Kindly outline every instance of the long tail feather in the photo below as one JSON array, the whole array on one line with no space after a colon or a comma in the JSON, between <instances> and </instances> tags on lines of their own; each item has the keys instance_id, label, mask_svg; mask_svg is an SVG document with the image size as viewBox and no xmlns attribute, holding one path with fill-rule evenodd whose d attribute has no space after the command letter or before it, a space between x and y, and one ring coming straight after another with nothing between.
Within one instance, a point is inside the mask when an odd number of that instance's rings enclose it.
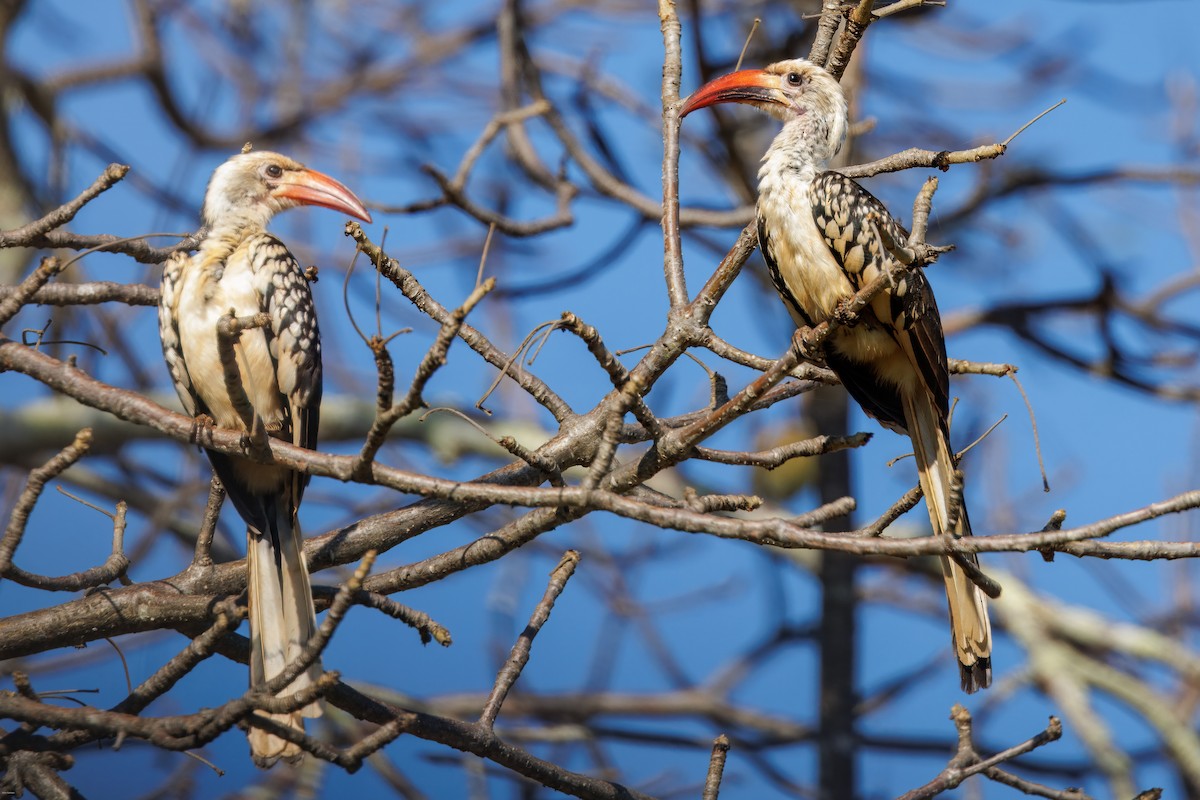
<instances>
[{"instance_id":1,"label":"long tail feather","mask_svg":"<svg viewBox=\"0 0 1200 800\"><path fill-rule=\"evenodd\" d=\"M287 664L298 657L304 645L315 631L315 613L308 573L303 556L300 531L290 512L281 507L271 519L273 523L265 534L249 528L248 570L251 635L251 685L257 685L279 674ZM293 762L304 754L297 745L259 729L251 728L248 737L253 759L260 767L269 767L281 758ZM316 717L322 714L319 703L313 703L294 713L266 715L280 723L304 731L303 717ZM277 696L287 696L312 684L321 674L320 663L315 663Z\"/></svg>"},{"instance_id":2,"label":"long tail feather","mask_svg":"<svg viewBox=\"0 0 1200 800\"><path fill-rule=\"evenodd\" d=\"M905 393L904 402L907 428L913 444L920 480L932 526L937 535L971 536L969 520L960 493L955 492L953 486L955 471L944 424L940 415L925 393ZM962 689L970 694L991 684L991 630L984 592L972 582L959 565L949 558L942 558L942 569L945 582L951 621L952 640L959 663ZM957 494L960 506L957 514L951 508ZM973 554L968 560L978 563Z\"/></svg>"}]
</instances>

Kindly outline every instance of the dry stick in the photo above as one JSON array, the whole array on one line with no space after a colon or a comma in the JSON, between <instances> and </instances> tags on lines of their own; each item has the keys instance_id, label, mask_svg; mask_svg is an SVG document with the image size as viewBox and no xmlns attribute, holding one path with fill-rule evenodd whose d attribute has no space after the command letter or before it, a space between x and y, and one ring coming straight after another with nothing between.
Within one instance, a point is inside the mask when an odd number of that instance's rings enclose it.
<instances>
[{"instance_id":1,"label":"dry stick","mask_svg":"<svg viewBox=\"0 0 1200 800\"><path fill-rule=\"evenodd\" d=\"M1036 417L1030 400L1016 374L1014 370L1009 376L1016 386L1025 404L1030 418L1034 441L1036 454L1043 483L1044 492L1049 492L1050 488L1044 463Z\"/></svg>"},{"instance_id":2,"label":"dry stick","mask_svg":"<svg viewBox=\"0 0 1200 800\"><path fill-rule=\"evenodd\" d=\"M503 448L526 463L545 473L551 486L565 488L566 484L561 471L556 462L536 451L530 450L509 434L494 440Z\"/></svg>"},{"instance_id":3,"label":"dry stick","mask_svg":"<svg viewBox=\"0 0 1200 800\"><path fill-rule=\"evenodd\" d=\"M65 270L86 256L98 252L116 252L119 245L135 242L140 242L150 238L162 237L180 239L180 245L176 245L177 249L181 245L191 245L190 240L191 234L172 232L160 232L156 233L145 233L130 237L114 238L110 237L107 240L79 250L76 254L62 265L61 269Z\"/></svg>"},{"instance_id":4,"label":"dry stick","mask_svg":"<svg viewBox=\"0 0 1200 800\"><path fill-rule=\"evenodd\" d=\"M471 171L479 158L489 145L502 130L535 117L542 116L550 110L550 103L544 99L539 99L523 107L497 113L487 124L475 142L467 149L451 182L454 187L460 190L464 189Z\"/></svg>"},{"instance_id":5,"label":"dry stick","mask_svg":"<svg viewBox=\"0 0 1200 800\"><path fill-rule=\"evenodd\" d=\"M363 253L367 255L381 275L390 280L419 310L443 326L452 314L429 295L411 273L385 254L382 249L372 243L356 222L346 224L345 233L356 242ZM573 416L573 412L568 405L542 381L533 375L520 371L510 369L509 358L488 341L479 331L464 323L461 327L458 336L489 363L506 373L537 402L548 410L559 423Z\"/></svg>"},{"instance_id":6,"label":"dry stick","mask_svg":"<svg viewBox=\"0 0 1200 800\"><path fill-rule=\"evenodd\" d=\"M863 432L849 435L823 435L782 445L765 451L749 452L720 450L699 446L695 448L695 456L700 459L725 464L761 467L769 470L774 469L795 458L816 456L864 446L874 434Z\"/></svg>"},{"instance_id":7,"label":"dry stick","mask_svg":"<svg viewBox=\"0 0 1200 800\"><path fill-rule=\"evenodd\" d=\"M971 374L986 375L996 377L1006 377L1018 372L1018 367L1012 364L985 362L976 362L959 359L951 358L947 360L949 371L953 374Z\"/></svg>"},{"instance_id":8,"label":"dry stick","mask_svg":"<svg viewBox=\"0 0 1200 800\"><path fill-rule=\"evenodd\" d=\"M773 362L771 359L753 354L734 346L706 328L703 332L700 344L714 354L727 361L759 371L767 370ZM818 385L838 385L839 381L834 373L827 368L808 363L801 363L788 375L803 384L809 384L802 390L795 390L794 395L810 391Z\"/></svg>"},{"instance_id":9,"label":"dry stick","mask_svg":"<svg viewBox=\"0 0 1200 800\"><path fill-rule=\"evenodd\" d=\"M478 724L491 731L505 699L529 660L533 640L548 620L555 603L580 562L580 554L574 550L568 550L553 571L542 599L535 608L525 629L512 647L509 657L499 671L492 690L484 706Z\"/></svg>"},{"instance_id":10,"label":"dry stick","mask_svg":"<svg viewBox=\"0 0 1200 800\"><path fill-rule=\"evenodd\" d=\"M387 348L390 339L384 339L380 334L375 334L365 341L372 352L377 374L376 411L375 422L382 415L387 413L392 406L394 401L395 377L394 362Z\"/></svg>"},{"instance_id":11,"label":"dry stick","mask_svg":"<svg viewBox=\"0 0 1200 800\"><path fill-rule=\"evenodd\" d=\"M359 718L387 726L398 726L404 733L474 754L515 772L549 789L592 800L652 800L648 795L608 781L572 772L503 741L492 732L480 725L399 708L368 697L343 684L337 687L334 699L338 706Z\"/></svg>"},{"instance_id":12,"label":"dry stick","mask_svg":"<svg viewBox=\"0 0 1200 800\"><path fill-rule=\"evenodd\" d=\"M382 333L382 306L381 277L377 269L374 273L375 305L375 333L368 337L360 328L355 320L350 304L349 288L351 279L361 248L357 248L345 273L342 289L343 304L347 318L356 333L372 353L378 377L377 384L376 413L383 413L390 407L393 401L395 376L393 360L387 348L391 341L401 335L411 332L411 328L401 328L385 338ZM386 227L382 241L386 242L387 231Z\"/></svg>"},{"instance_id":13,"label":"dry stick","mask_svg":"<svg viewBox=\"0 0 1200 800\"><path fill-rule=\"evenodd\" d=\"M66 266L58 259L54 257L47 257L42 260L37 268L0 302L0 327L6 323L21 310L24 305L57 274Z\"/></svg>"},{"instance_id":14,"label":"dry stick","mask_svg":"<svg viewBox=\"0 0 1200 800\"><path fill-rule=\"evenodd\" d=\"M572 312L567 311L562 314L560 327L574 333L585 342L589 351L609 375L614 387L623 398L624 409L631 411L640 424L655 438L661 437L663 430L662 425L646 404L642 396L643 392L633 385L629 373L616 357L605 346L596 328L583 322Z\"/></svg>"},{"instance_id":15,"label":"dry stick","mask_svg":"<svg viewBox=\"0 0 1200 800\"><path fill-rule=\"evenodd\" d=\"M757 225L752 221L744 227L726 255L705 283L692 304L697 310L697 324L706 326L716 306L738 275L757 245Z\"/></svg>"},{"instance_id":16,"label":"dry stick","mask_svg":"<svg viewBox=\"0 0 1200 800\"><path fill-rule=\"evenodd\" d=\"M1014 139L1042 118L1068 101L1064 98L1059 101L1036 116L1008 137L1000 146L1004 148L1008 147Z\"/></svg>"},{"instance_id":17,"label":"dry stick","mask_svg":"<svg viewBox=\"0 0 1200 800\"><path fill-rule=\"evenodd\" d=\"M71 221L86 204L124 178L131 167L114 163L109 165L101 175L86 189L73 199L35 221L16 229L0 233L0 249L21 246L30 246L31 242L46 233Z\"/></svg>"},{"instance_id":18,"label":"dry stick","mask_svg":"<svg viewBox=\"0 0 1200 800\"><path fill-rule=\"evenodd\" d=\"M14 692L0 691L0 716L64 731L62 739L69 742L76 737L107 738L123 735L136 737L168 749L183 750L203 745L234 725L261 704L256 703L252 692L214 709L207 709L191 715L152 718L93 708L63 708L29 700ZM323 691L328 691L336 681L328 674L323 676L316 691L305 691L304 704L311 702ZM288 703L279 705L298 705L289 698Z\"/></svg>"},{"instance_id":19,"label":"dry stick","mask_svg":"<svg viewBox=\"0 0 1200 800\"><path fill-rule=\"evenodd\" d=\"M210 491L207 500L203 519L197 535L195 548L192 562L192 566L198 569L208 568L213 566L211 547L215 535L220 509L225 497L225 491L219 479L214 475L210 482Z\"/></svg>"},{"instance_id":20,"label":"dry stick","mask_svg":"<svg viewBox=\"0 0 1200 800\"><path fill-rule=\"evenodd\" d=\"M753 37L761 24L762 20L756 16L744 42L743 47L735 64L734 71L740 70L746 53Z\"/></svg>"},{"instance_id":21,"label":"dry stick","mask_svg":"<svg viewBox=\"0 0 1200 800\"><path fill-rule=\"evenodd\" d=\"M703 370L709 379L711 387L710 403L709 410L713 409L728 400L728 384L725 378L719 373L705 364L700 358L688 351L684 351L683 355L693 362ZM650 349L653 345L645 344L614 351L614 355L619 357L636 352Z\"/></svg>"},{"instance_id":22,"label":"dry stick","mask_svg":"<svg viewBox=\"0 0 1200 800\"><path fill-rule=\"evenodd\" d=\"M960 462L965 456L969 452L989 437L1003 422L1007 420L1008 414L1006 413L975 439L955 454L954 459L956 464Z\"/></svg>"},{"instance_id":23,"label":"dry stick","mask_svg":"<svg viewBox=\"0 0 1200 800\"><path fill-rule=\"evenodd\" d=\"M555 529L582 516L591 509L585 509L552 507L535 509L512 521L468 543L431 557L371 577L366 589L388 594L398 591L399 587L414 588L432 583L465 569L493 562L510 552L532 541L542 534ZM555 493L571 491L555 489Z\"/></svg>"},{"instance_id":24,"label":"dry stick","mask_svg":"<svg viewBox=\"0 0 1200 800\"><path fill-rule=\"evenodd\" d=\"M1020 777L993 766L983 772L992 781L1015 788L1025 794L1049 798L1053 800L1093 800L1092 797L1075 788L1069 788L1062 790L1056 790ZM1139 794L1131 800L1158 800L1162 794Z\"/></svg>"},{"instance_id":25,"label":"dry stick","mask_svg":"<svg viewBox=\"0 0 1200 800\"><path fill-rule=\"evenodd\" d=\"M121 714L138 714L157 698L164 695L201 662L214 653L217 642L224 636L237 628L244 614L244 607L238 607L231 597L216 606L217 618L204 632L197 636L179 653L133 690L109 711ZM106 736L104 731L76 729L61 731L47 738L55 747L65 749L76 748Z\"/></svg>"},{"instance_id":26,"label":"dry stick","mask_svg":"<svg viewBox=\"0 0 1200 800\"><path fill-rule=\"evenodd\" d=\"M496 28L500 60L500 92L502 105L508 109L518 108L522 98L522 76L524 63L529 57L522 45L521 22L525 12L518 13L519 0L504 0L496 21ZM523 124L517 121L506 127L506 136L509 149L515 162L533 182L545 188L555 184L555 175L540 160L539 148L532 143ZM538 102L547 102L543 97Z\"/></svg>"},{"instance_id":27,"label":"dry stick","mask_svg":"<svg viewBox=\"0 0 1200 800\"><path fill-rule=\"evenodd\" d=\"M158 697L162 696L197 665L212 655L217 641L225 635L237 629L244 615L244 607L238 606L233 597L216 605L216 619L210 627L191 641L185 648L129 693L127 697L111 709L121 713L139 713Z\"/></svg>"},{"instance_id":28,"label":"dry stick","mask_svg":"<svg viewBox=\"0 0 1200 800\"><path fill-rule=\"evenodd\" d=\"M953 245L943 246L933 246L926 243L925 238L929 216L932 206L932 198L938 186L938 178L928 177L914 200L912 230L906 242L896 241L889 225L884 224L884 220L877 220L875 226L882 242L890 254L901 264L907 267L916 267L923 266L935 260L938 255L953 249Z\"/></svg>"},{"instance_id":29,"label":"dry stick","mask_svg":"<svg viewBox=\"0 0 1200 800\"><path fill-rule=\"evenodd\" d=\"M664 49L663 72L661 87L663 130L663 143L662 182L663 188L661 221L664 238L664 275L671 310L682 307L689 301L683 265L680 228L679 191L679 153L680 101L679 94L682 70L681 45L681 26L674 0L659 0L658 9Z\"/></svg>"},{"instance_id":30,"label":"dry stick","mask_svg":"<svg viewBox=\"0 0 1200 800\"><path fill-rule=\"evenodd\" d=\"M810 49L809 60L818 66L825 67L828 60L834 37L840 25L842 4L839 0L824 0L813 45Z\"/></svg>"},{"instance_id":31,"label":"dry stick","mask_svg":"<svg viewBox=\"0 0 1200 800\"><path fill-rule=\"evenodd\" d=\"M424 645L433 640L445 647L450 646L453 641L450 631L434 620L426 613L404 605L384 595L360 589L353 598L355 604L374 609L402 622L418 632Z\"/></svg>"},{"instance_id":32,"label":"dry stick","mask_svg":"<svg viewBox=\"0 0 1200 800\"><path fill-rule=\"evenodd\" d=\"M354 470L355 476L364 479L370 475L375 457L385 442L388 433L397 422L424 403L423 392L426 385L441 366L445 365L449 348L457 337L467 315L495 286L495 278L489 278L474 289L461 306L453 312L443 324L433 344L429 349L418 366L408 392L402 400L389 408L378 410L359 455ZM385 399L383 390L384 376L381 370L379 402ZM390 367L390 356L385 364Z\"/></svg>"},{"instance_id":33,"label":"dry stick","mask_svg":"<svg viewBox=\"0 0 1200 800\"><path fill-rule=\"evenodd\" d=\"M208 231L205 227L194 233L154 233L128 237L120 237L108 234L94 235L79 235L68 231L54 230L36 237L22 245L41 250L68 249L79 251L83 254L95 251L102 251L127 255L139 263L154 264L162 263L178 252L185 252L197 249ZM181 239L178 243L164 248L153 248L145 240L154 236L162 236Z\"/></svg>"},{"instance_id":34,"label":"dry stick","mask_svg":"<svg viewBox=\"0 0 1200 800\"><path fill-rule=\"evenodd\" d=\"M946 4L946 0L898 0L884 7L877 9L872 12L876 20L907 10L914 8L928 6L939 6L944 7Z\"/></svg>"},{"instance_id":35,"label":"dry stick","mask_svg":"<svg viewBox=\"0 0 1200 800\"><path fill-rule=\"evenodd\" d=\"M901 796L898 800L926 800L958 786L968 777L994 769L996 765L1012 759L1057 740L1062 736L1062 727L1059 720L1052 716L1046 729L1022 743L1007 749L987 759L982 759L974 749L971 733L972 722L970 713L961 705L955 704L951 713L958 735L958 750L945 769L932 781ZM1073 792L1069 795L1051 790L1052 794L1037 792L1047 797L1068 797L1087 800L1086 796Z\"/></svg>"},{"instance_id":36,"label":"dry stick","mask_svg":"<svg viewBox=\"0 0 1200 800\"><path fill-rule=\"evenodd\" d=\"M718 800L719 792L727 755L730 748L730 740L725 734L721 734L714 740L702 796L702 800Z\"/></svg>"},{"instance_id":37,"label":"dry stick","mask_svg":"<svg viewBox=\"0 0 1200 800\"><path fill-rule=\"evenodd\" d=\"M693 487L687 485L684 489L683 495L684 505L693 511L700 513L711 513L717 511L727 512L734 511L753 511L760 507L763 502L762 498L751 495L717 494L700 495Z\"/></svg>"},{"instance_id":38,"label":"dry stick","mask_svg":"<svg viewBox=\"0 0 1200 800\"><path fill-rule=\"evenodd\" d=\"M554 460L536 451L530 450L520 443L511 435L496 437L476 421L458 409L446 407L431 408L419 418L421 422L434 413L439 412L450 413L462 419L483 435L516 457L547 475L548 480L552 486L566 486L561 470Z\"/></svg>"},{"instance_id":39,"label":"dry stick","mask_svg":"<svg viewBox=\"0 0 1200 800\"><path fill-rule=\"evenodd\" d=\"M28 572L16 566L13 559L25 533L29 518L48 481L58 476L84 456L90 447L92 436L91 430L86 428L77 433L73 442L40 467L33 470L13 509L0 544L0 576L26 586L53 591L77 591L107 584L123 575L130 565L123 553L124 518L114 519L113 548L111 554L102 565L61 577L49 577Z\"/></svg>"},{"instance_id":40,"label":"dry stick","mask_svg":"<svg viewBox=\"0 0 1200 800\"><path fill-rule=\"evenodd\" d=\"M701 418L729 400L728 387L721 381L714 381L715 386L709 399L709 405L704 408L659 420L663 428L668 429L680 428ZM760 411L774 406L779 403L799 396L809 391L815 386L814 382L794 380L785 382L770 390L750 406L750 411ZM623 443L641 443L653 437L638 424L625 424L622 436ZM696 453L703 451L717 454L716 461L720 462L729 451L725 451L697 446ZM765 359L761 369L768 369L772 362ZM740 453L733 452L734 462ZM795 369L790 377L795 377Z\"/></svg>"},{"instance_id":41,"label":"dry stick","mask_svg":"<svg viewBox=\"0 0 1200 800\"><path fill-rule=\"evenodd\" d=\"M56 800L81 797L78 792L61 778L58 772L72 767L75 763L70 757L55 753L18 752L11 755L7 765L6 778L0 788L17 797L25 787L36 797Z\"/></svg>"},{"instance_id":42,"label":"dry stick","mask_svg":"<svg viewBox=\"0 0 1200 800\"><path fill-rule=\"evenodd\" d=\"M569 205L579 191L573 184L561 178L557 181L555 214L541 219L525 221L512 219L486 208L471 200L463 189L458 187L433 165L422 165L422 170L432 177L451 204L482 223L494 226L511 237L528 237L569 226L575 222Z\"/></svg>"},{"instance_id":43,"label":"dry stick","mask_svg":"<svg viewBox=\"0 0 1200 800\"><path fill-rule=\"evenodd\" d=\"M552 104L544 119L568 156L586 176L598 194L618 201L647 218L659 221L666 219L662 200L649 197L608 170L583 145L561 113ZM667 91L677 99L680 71L678 55L679 51L679 25L672 0L660 0L659 6L668 58L664 62L664 82L670 81L674 88ZM678 212L679 225L721 227L744 224L747 218L741 210L724 211L691 208ZM677 117L678 103L675 99L670 109L664 109L664 115L677 121L663 126L664 143L677 142L665 147L664 164L670 158L667 154L677 149L678 129ZM531 95L539 99L545 99L539 74L531 59L525 56L522 60L526 87ZM670 243L675 237L667 234L663 245L669 249L675 247ZM510 43L515 50L524 50L520 40ZM686 291L679 294L686 303ZM670 180L664 169L664 181ZM677 290L684 288L676 283Z\"/></svg>"},{"instance_id":44,"label":"dry stick","mask_svg":"<svg viewBox=\"0 0 1200 800\"><path fill-rule=\"evenodd\" d=\"M639 385L635 381L631 380L614 395L609 403L604 427L601 432L600 441L580 487L586 491L596 488L610 473L620 442L623 416L639 398Z\"/></svg>"},{"instance_id":45,"label":"dry stick","mask_svg":"<svg viewBox=\"0 0 1200 800\"><path fill-rule=\"evenodd\" d=\"M634 470L625 470L623 476L610 481L610 487L618 491L645 480L662 469L675 465L689 456L693 447L745 413L763 394L785 378L792 368L799 363L804 334L810 329L797 330L787 352L759 377L722 406L693 423L665 434L657 440L655 448L636 464ZM828 323L822 323L820 338L824 338L831 329ZM882 284L875 289L875 293L884 288Z\"/></svg>"},{"instance_id":46,"label":"dry stick","mask_svg":"<svg viewBox=\"0 0 1200 800\"><path fill-rule=\"evenodd\" d=\"M475 285L477 289L483 282L483 274L487 261L496 227L495 224L490 224L488 230L482 249L476 277ZM378 282L379 276L377 271L376 276Z\"/></svg>"},{"instance_id":47,"label":"dry stick","mask_svg":"<svg viewBox=\"0 0 1200 800\"><path fill-rule=\"evenodd\" d=\"M1002 588L1000 584L982 571L978 565L972 562L964 555L949 548L945 555L961 567L965 575L990 598L995 599L999 598L1002 593Z\"/></svg>"},{"instance_id":48,"label":"dry stick","mask_svg":"<svg viewBox=\"0 0 1200 800\"><path fill-rule=\"evenodd\" d=\"M1019 128L1003 142L983 145L969 149L953 151L932 151L919 148L910 148L876 161L849 167L838 168L838 172L853 178L864 177L916 168L936 168L944 172L949 170L952 165L977 162L997 158L1005 154L1008 147L1017 136L1043 117L1067 101L1062 100L1039 114Z\"/></svg>"},{"instance_id":49,"label":"dry stick","mask_svg":"<svg viewBox=\"0 0 1200 800\"><path fill-rule=\"evenodd\" d=\"M912 225L910 240L915 242L922 243L926 241L929 217L932 210L932 198L938 187L938 179L934 176L929 176L914 199Z\"/></svg>"},{"instance_id":50,"label":"dry stick","mask_svg":"<svg viewBox=\"0 0 1200 800\"><path fill-rule=\"evenodd\" d=\"M29 304L55 306L75 306L90 305L111 302L118 302L133 306L157 306L159 299L159 288L140 284L124 284L107 281L95 281L72 284L49 284L38 289L32 296L25 298L24 303ZM5 302L19 291L20 286L0 286L0 302Z\"/></svg>"},{"instance_id":51,"label":"dry stick","mask_svg":"<svg viewBox=\"0 0 1200 800\"><path fill-rule=\"evenodd\" d=\"M855 49L865 33L867 28L875 19L871 10L875 0L859 0L856 6L846 14L845 23L834 50L825 66L826 70L837 79L841 79Z\"/></svg>"},{"instance_id":52,"label":"dry stick","mask_svg":"<svg viewBox=\"0 0 1200 800\"><path fill-rule=\"evenodd\" d=\"M860 535L867 537L878 537L895 521L917 505L923 495L919 485L912 488L902 496L888 509L873 522L858 531Z\"/></svg>"},{"instance_id":53,"label":"dry stick","mask_svg":"<svg viewBox=\"0 0 1200 800\"><path fill-rule=\"evenodd\" d=\"M406 720L402 717L398 717L382 725L353 745L338 753L334 753L335 757L330 760L352 772L357 770L364 760L382 749L405 732L406 726Z\"/></svg>"},{"instance_id":54,"label":"dry stick","mask_svg":"<svg viewBox=\"0 0 1200 800\"><path fill-rule=\"evenodd\" d=\"M246 394L238 362L238 352L236 348L242 332L253 329L270 327L272 317L265 312L239 317L235 316L232 309L229 313L222 316L217 323L217 341L224 382L231 404L243 424L251 453L258 459L269 458L268 435L261 417L257 415Z\"/></svg>"},{"instance_id":55,"label":"dry stick","mask_svg":"<svg viewBox=\"0 0 1200 800\"><path fill-rule=\"evenodd\" d=\"M56 485L56 490L61 494L108 517L113 523L113 543L110 557L128 563L128 558L123 555L124 541L124 536L127 525L128 504L123 500L117 502L114 512L110 512L93 503L89 502L66 490L60 485ZM128 586L134 583L123 570L116 577L122 585Z\"/></svg>"},{"instance_id":56,"label":"dry stick","mask_svg":"<svg viewBox=\"0 0 1200 800\"><path fill-rule=\"evenodd\" d=\"M527 363L531 366L552 332L560 326L562 323L561 318L540 323L533 328L507 358L495 378L484 393L475 403L475 407L490 416L492 412L483 405L502 382L505 376L510 374L510 370L515 366L519 375L522 359L537 337L541 334L541 343L537 345L534 355L530 356Z\"/></svg>"}]
</instances>

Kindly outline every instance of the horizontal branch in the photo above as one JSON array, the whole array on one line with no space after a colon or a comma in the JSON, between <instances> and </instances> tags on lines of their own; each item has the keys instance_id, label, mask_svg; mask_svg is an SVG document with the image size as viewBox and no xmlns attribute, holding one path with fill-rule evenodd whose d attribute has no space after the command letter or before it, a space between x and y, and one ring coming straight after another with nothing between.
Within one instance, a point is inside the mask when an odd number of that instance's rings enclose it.
<instances>
[{"instance_id":1,"label":"horizontal branch","mask_svg":"<svg viewBox=\"0 0 1200 800\"><path fill-rule=\"evenodd\" d=\"M361 481L421 496L470 503L601 510L663 527L740 539L785 547L832 549L847 552L905 556L943 554L950 545L932 537L905 540L871 539L799 528L783 520L743 520L699 514L682 509L661 509L609 491L571 487L514 486L440 479L375 463ZM104 384L73 367L13 341L0 339L0 368L30 374L54 390L138 424L147 425L183 443L193 442L195 420L170 411L138 394ZM959 553L1056 549L1067 543L1101 537L1119 529L1166 514L1200 507L1200 491L1194 491L1089 525L1056 531L964 538L951 545ZM269 441L273 462L313 475L328 477L344 482L354 481L356 457L318 453L279 440ZM217 451L246 457L242 432L213 428L206 436L206 446ZM677 432L683 441L719 427L713 420L703 419ZM724 420L727 412L744 402L734 399L712 419Z\"/></svg>"},{"instance_id":2,"label":"horizontal branch","mask_svg":"<svg viewBox=\"0 0 1200 800\"><path fill-rule=\"evenodd\" d=\"M102 281L72 284L55 283L43 286L25 301L30 304L56 306L91 305L108 302L119 302L133 306L157 306L159 299L159 288L141 284L125 284ZM0 286L0 302L18 293L17 287L9 286Z\"/></svg>"},{"instance_id":3,"label":"horizontal branch","mask_svg":"<svg viewBox=\"0 0 1200 800\"><path fill-rule=\"evenodd\" d=\"M70 222L81 209L90 201L119 182L128 173L130 166L111 163L92 184L72 200L56 208L38 220L13 230L0 232L0 249L21 246L30 246L30 242L52 230Z\"/></svg>"}]
</instances>

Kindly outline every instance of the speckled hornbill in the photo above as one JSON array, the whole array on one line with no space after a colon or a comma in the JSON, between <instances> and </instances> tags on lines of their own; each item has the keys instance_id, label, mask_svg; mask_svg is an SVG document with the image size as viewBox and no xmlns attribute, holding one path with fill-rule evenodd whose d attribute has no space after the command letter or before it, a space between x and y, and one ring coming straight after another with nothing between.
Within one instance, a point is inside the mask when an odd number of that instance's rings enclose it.
<instances>
[{"instance_id":1,"label":"speckled hornbill","mask_svg":"<svg viewBox=\"0 0 1200 800\"><path fill-rule=\"evenodd\" d=\"M178 254L165 265L159 311L160 334L165 358L178 395L189 414L211 418L218 427L249 432L258 419L270 436L310 449L316 447L322 386L321 343L313 299L304 271L285 245L265 228L277 212L303 205L324 206L370 222L370 214L352 192L337 181L274 152L246 152L232 157L214 171L205 196L202 219L209 230L195 255ZM248 575L251 642L250 685L258 685L280 673L316 631L314 606L296 513L309 477L283 467L209 450L209 460L233 504L248 526ZM304 754L297 745L252 726L248 736L254 763L267 768L281 758L294 761ZM231 313L237 318L266 313L269 323L242 331L234 344L221 347L218 322ZM266 714L278 722L303 731L303 717L322 714L318 702L291 714ZM322 672L317 662L279 693L283 697L311 684ZM231 381L221 351L234 355L235 375ZM245 401L254 414L247 426Z\"/></svg>"},{"instance_id":2,"label":"speckled hornbill","mask_svg":"<svg viewBox=\"0 0 1200 800\"><path fill-rule=\"evenodd\" d=\"M876 198L851 179L827 167L843 144L847 130L847 104L839 84L828 72L805 60L789 60L716 78L693 93L683 104L682 115L717 103L734 102L752 105L784 123L767 152L759 172L757 215L759 244L774 284L797 325L813 326L831 318L838 306L895 262L887 242L905 244L909 234ZM948 366L941 321L933 293L921 270L910 270L872 300L855 326L838 326L825 343L825 361L866 413L888 428L911 438L930 520L936 535L969 536L971 531L949 443ZM991 630L984 594L953 559L941 558L949 606L953 643L959 663L963 691L971 693L991 683Z\"/></svg>"}]
</instances>

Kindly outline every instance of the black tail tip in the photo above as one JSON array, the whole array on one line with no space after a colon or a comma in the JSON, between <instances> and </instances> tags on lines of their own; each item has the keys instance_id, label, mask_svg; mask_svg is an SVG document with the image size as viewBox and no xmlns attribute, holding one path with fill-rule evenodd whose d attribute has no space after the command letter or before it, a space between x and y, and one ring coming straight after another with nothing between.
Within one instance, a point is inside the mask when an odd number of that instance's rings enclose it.
<instances>
[{"instance_id":1,"label":"black tail tip","mask_svg":"<svg viewBox=\"0 0 1200 800\"><path fill-rule=\"evenodd\" d=\"M960 663L960 674L962 691L968 694L972 694L991 685L992 679L992 670L990 657L977 659L972 665Z\"/></svg>"}]
</instances>

